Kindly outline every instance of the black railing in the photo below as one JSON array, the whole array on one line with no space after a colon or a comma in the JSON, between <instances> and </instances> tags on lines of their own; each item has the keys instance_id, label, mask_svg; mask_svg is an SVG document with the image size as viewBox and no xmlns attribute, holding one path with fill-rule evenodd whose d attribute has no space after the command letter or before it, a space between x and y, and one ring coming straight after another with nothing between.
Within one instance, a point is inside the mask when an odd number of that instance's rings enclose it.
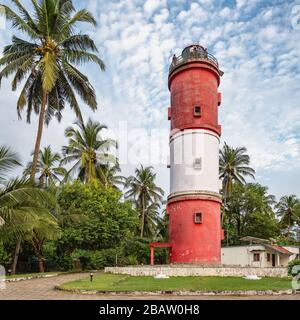
<instances>
[{"instance_id":1,"label":"black railing","mask_svg":"<svg viewBox=\"0 0 300 320\"><path fill-rule=\"evenodd\" d=\"M210 54L206 51L205 50L201 51L197 51L188 52L184 52L184 54L177 57L174 54L172 62L169 69L170 74L174 69L183 64L189 61L198 60L207 60L212 63L218 68L219 68L219 65L217 60L214 56Z\"/></svg>"}]
</instances>

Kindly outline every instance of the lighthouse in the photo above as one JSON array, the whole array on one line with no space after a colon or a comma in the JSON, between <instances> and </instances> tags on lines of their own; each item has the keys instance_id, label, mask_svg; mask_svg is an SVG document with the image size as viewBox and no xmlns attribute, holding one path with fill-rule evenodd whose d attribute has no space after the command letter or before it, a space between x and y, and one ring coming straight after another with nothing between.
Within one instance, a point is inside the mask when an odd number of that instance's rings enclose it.
<instances>
[{"instance_id":1,"label":"lighthouse","mask_svg":"<svg viewBox=\"0 0 300 320\"><path fill-rule=\"evenodd\" d=\"M223 237L223 231L221 227L221 199L219 191L219 147L221 132L221 127L218 121L218 109L221 103L221 95L218 90L220 83L220 78L223 74L215 57L208 53L207 49L199 45L192 45L185 48L180 56L174 56L169 70L168 85L170 91L171 99L168 115L171 124L170 141L170 194L168 198L167 211L169 218L169 233L170 263L185 263L211 265L219 265L221 261L221 241Z\"/></svg>"}]
</instances>

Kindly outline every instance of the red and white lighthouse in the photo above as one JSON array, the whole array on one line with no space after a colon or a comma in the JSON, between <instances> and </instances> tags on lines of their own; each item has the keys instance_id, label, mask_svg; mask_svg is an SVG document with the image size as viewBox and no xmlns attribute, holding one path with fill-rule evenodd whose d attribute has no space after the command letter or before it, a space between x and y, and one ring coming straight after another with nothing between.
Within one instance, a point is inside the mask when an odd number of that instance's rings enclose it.
<instances>
[{"instance_id":1,"label":"red and white lighthouse","mask_svg":"<svg viewBox=\"0 0 300 320\"><path fill-rule=\"evenodd\" d=\"M221 246L222 234L220 214L221 202L219 191L219 144L221 133L221 127L218 122L218 108L221 103L221 95L218 91L221 77L223 73L219 68L217 60L200 45L192 45L185 48L179 57L174 56L170 67L168 84L171 95L171 105L168 111L168 116L171 123L170 146L170 194L168 198L167 211L169 215L169 229L170 263L188 263L216 265L221 263Z\"/></svg>"}]
</instances>

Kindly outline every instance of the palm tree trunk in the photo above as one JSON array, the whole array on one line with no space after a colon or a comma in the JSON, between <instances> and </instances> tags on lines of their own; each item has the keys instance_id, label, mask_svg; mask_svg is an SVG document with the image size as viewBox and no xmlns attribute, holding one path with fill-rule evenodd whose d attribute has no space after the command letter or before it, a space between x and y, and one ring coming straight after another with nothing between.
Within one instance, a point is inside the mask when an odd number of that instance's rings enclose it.
<instances>
[{"instance_id":1,"label":"palm tree trunk","mask_svg":"<svg viewBox=\"0 0 300 320\"><path fill-rule=\"evenodd\" d=\"M34 233L32 239L32 243L35 251L38 257L39 265L39 272L41 273L45 272L44 259L43 248L43 244L44 242L41 238L40 240L35 230L32 232Z\"/></svg>"},{"instance_id":2,"label":"palm tree trunk","mask_svg":"<svg viewBox=\"0 0 300 320\"><path fill-rule=\"evenodd\" d=\"M16 244L13 260L11 268L11 274L15 275L16 273L17 266L19 253L20 253L21 245L22 240L20 239L18 239Z\"/></svg>"},{"instance_id":3,"label":"palm tree trunk","mask_svg":"<svg viewBox=\"0 0 300 320\"><path fill-rule=\"evenodd\" d=\"M225 213L227 200L225 195L224 199L223 208L223 209L221 213L221 227L225 226L224 225Z\"/></svg>"},{"instance_id":4,"label":"palm tree trunk","mask_svg":"<svg viewBox=\"0 0 300 320\"><path fill-rule=\"evenodd\" d=\"M239 238L241 235L241 220L240 215L237 219L237 234Z\"/></svg>"},{"instance_id":5,"label":"palm tree trunk","mask_svg":"<svg viewBox=\"0 0 300 320\"><path fill-rule=\"evenodd\" d=\"M39 256L39 273L44 273L45 271L44 258L43 256Z\"/></svg>"},{"instance_id":6,"label":"palm tree trunk","mask_svg":"<svg viewBox=\"0 0 300 320\"><path fill-rule=\"evenodd\" d=\"M31 180L34 180L35 178L36 171L37 167L38 158L40 150L41 141L43 130L45 118L45 114L47 101L48 95L45 91L43 94L43 95L41 108L39 118L38 129L35 146L33 158L31 173L31 177L30 175Z\"/></svg>"},{"instance_id":7,"label":"palm tree trunk","mask_svg":"<svg viewBox=\"0 0 300 320\"><path fill-rule=\"evenodd\" d=\"M224 192L224 199L223 210L221 214L221 225L223 228L224 222L226 211L227 199L231 194L231 189L232 191L231 184L231 180L227 181L223 189L224 189L223 194Z\"/></svg>"},{"instance_id":8,"label":"palm tree trunk","mask_svg":"<svg viewBox=\"0 0 300 320\"><path fill-rule=\"evenodd\" d=\"M141 230L140 237L142 238L144 235L144 231L145 215L145 207L144 194L142 194L141 205Z\"/></svg>"}]
</instances>

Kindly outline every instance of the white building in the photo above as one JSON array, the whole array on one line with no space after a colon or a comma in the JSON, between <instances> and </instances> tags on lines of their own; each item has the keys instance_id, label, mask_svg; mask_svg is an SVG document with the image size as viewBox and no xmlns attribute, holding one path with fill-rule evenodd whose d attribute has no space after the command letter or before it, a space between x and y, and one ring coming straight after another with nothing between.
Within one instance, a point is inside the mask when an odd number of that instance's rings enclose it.
<instances>
[{"instance_id":1,"label":"white building","mask_svg":"<svg viewBox=\"0 0 300 320\"><path fill-rule=\"evenodd\" d=\"M291 246L282 246L274 245L267 243L252 243L255 241L251 241L249 245L234 246L228 247L223 247L221 250L221 257L222 265L227 266L240 266L244 267L248 266L253 267L286 267L290 261L299 258L299 247ZM243 239L252 240L256 238L247 237Z\"/></svg>"}]
</instances>

